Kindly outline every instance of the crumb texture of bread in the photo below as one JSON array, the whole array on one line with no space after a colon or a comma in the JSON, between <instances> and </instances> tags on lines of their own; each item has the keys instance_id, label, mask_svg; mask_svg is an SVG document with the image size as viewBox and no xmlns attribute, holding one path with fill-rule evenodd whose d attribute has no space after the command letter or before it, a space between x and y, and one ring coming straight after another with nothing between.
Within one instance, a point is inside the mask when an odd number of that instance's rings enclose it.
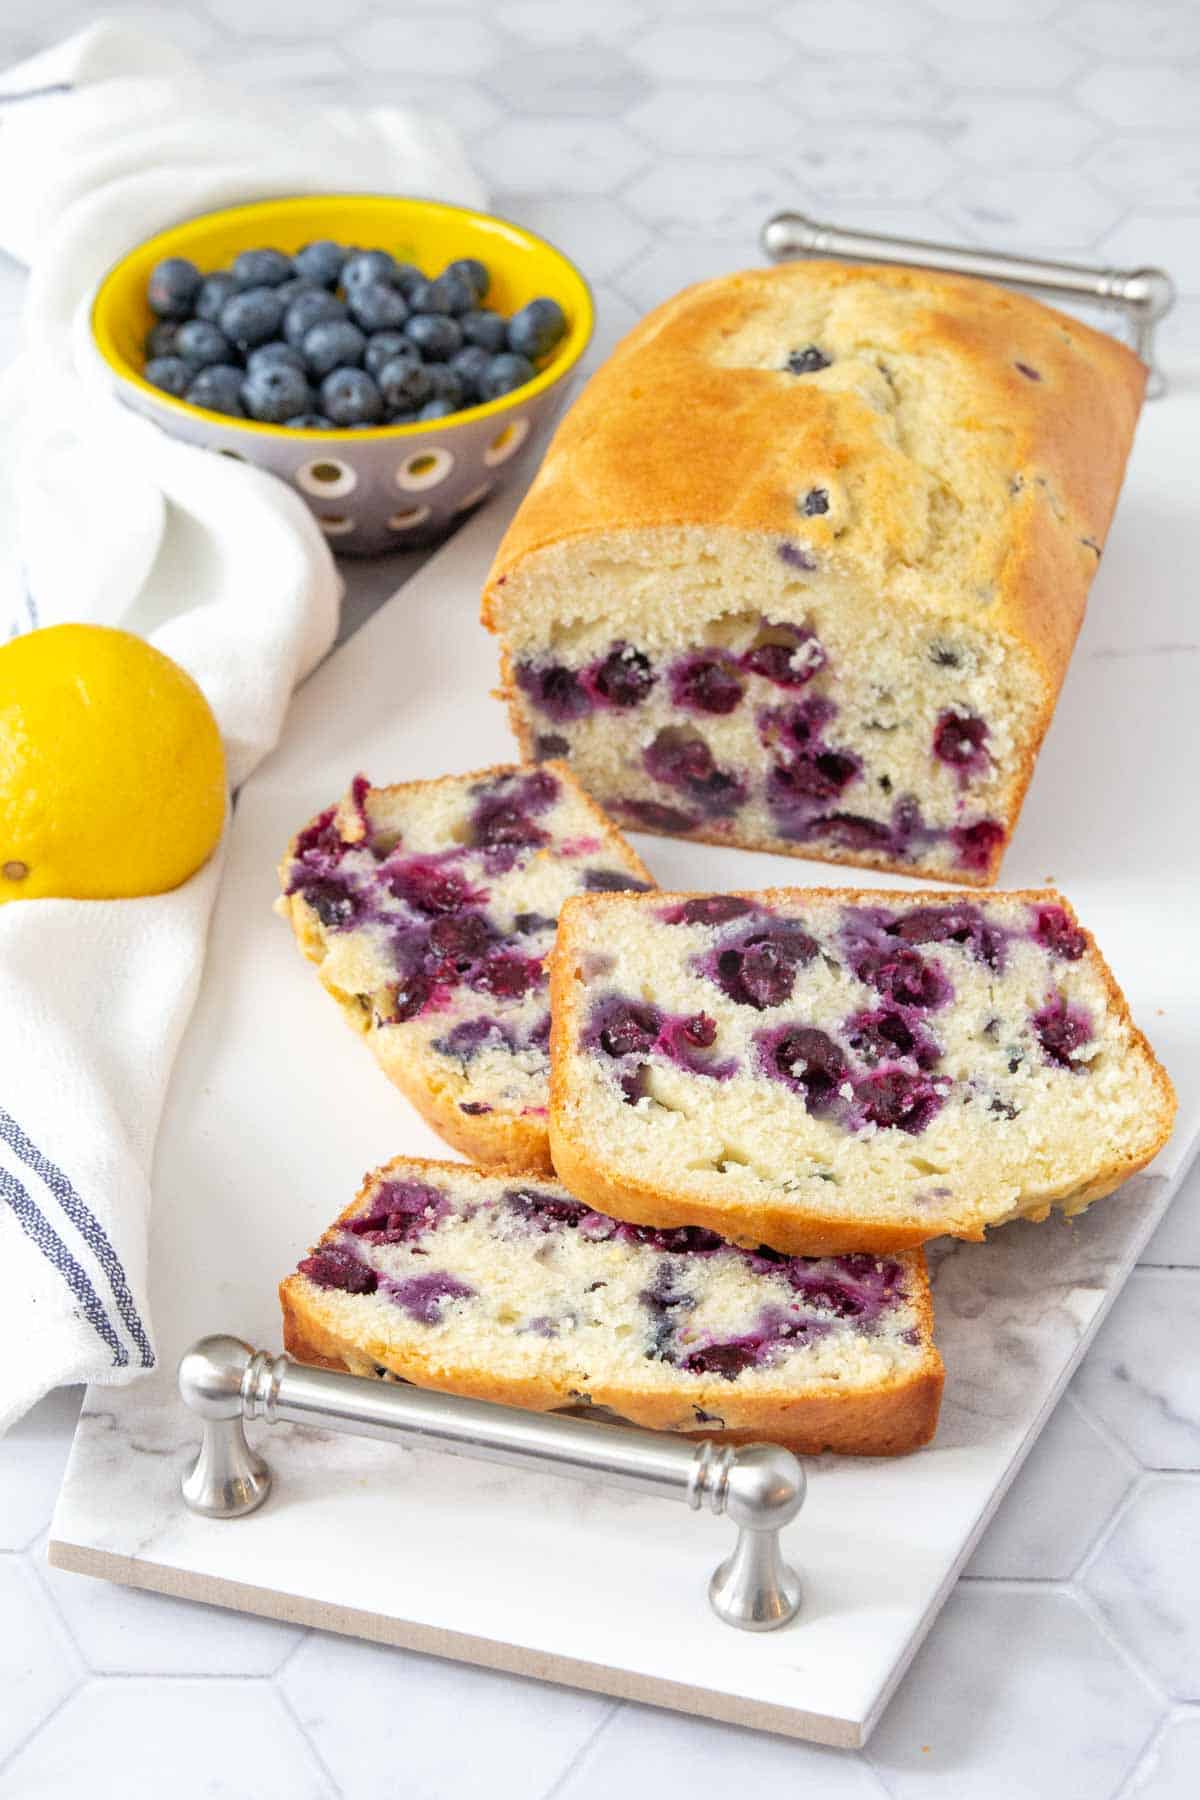
<instances>
[{"instance_id":1,"label":"crumb texture of bread","mask_svg":"<svg viewBox=\"0 0 1200 1800\"><path fill-rule=\"evenodd\" d=\"M559 1179L601 1212L662 1227L693 1225L789 1253L883 1252L948 1234L975 1239L1012 1217L1044 1218L1053 1205L1076 1213L1148 1162L1171 1134L1175 1096L1093 941L1060 895L1050 891L985 895L780 889L748 894L617 896L572 900L563 911L552 967L551 1147Z\"/></svg>"},{"instance_id":2,"label":"crumb texture of bread","mask_svg":"<svg viewBox=\"0 0 1200 1800\"><path fill-rule=\"evenodd\" d=\"M929 1442L936 1426L944 1372L932 1338L932 1305L923 1254L794 1259L736 1248L707 1231L658 1231L602 1217L549 1180L400 1157L377 1171L280 1289L286 1349L301 1360L540 1411L604 1409L640 1426L737 1442L767 1439L805 1453L897 1454Z\"/></svg>"},{"instance_id":3,"label":"crumb texture of bread","mask_svg":"<svg viewBox=\"0 0 1200 1800\"><path fill-rule=\"evenodd\" d=\"M376 788L359 776L340 805L325 810L294 838L279 869L282 896L276 906L291 923L298 943L355 1030L365 1034L382 1069L448 1143L487 1166L551 1171L547 1137L549 1010L545 962L564 898L587 890L644 889L654 885L642 862L563 766L499 767L466 775Z\"/></svg>"},{"instance_id":4,"label":"crumb texture of bread","mask_svg":"<svg viewBox=\"0 0 1200 1800\"><path fill-rule=\"evenodd\" d=\"M986 886L995 879L1060 689L1123 477L1144 388L1145 368L1126 347L1030 299L979 282L916 271L803 262L724 277L690 288L649 315L618 347L565 418L499 549L484 592L483 619L502 639L502 693L525 757L567 756L586 787L623 825Z\"/></svg>"}]
</instances>

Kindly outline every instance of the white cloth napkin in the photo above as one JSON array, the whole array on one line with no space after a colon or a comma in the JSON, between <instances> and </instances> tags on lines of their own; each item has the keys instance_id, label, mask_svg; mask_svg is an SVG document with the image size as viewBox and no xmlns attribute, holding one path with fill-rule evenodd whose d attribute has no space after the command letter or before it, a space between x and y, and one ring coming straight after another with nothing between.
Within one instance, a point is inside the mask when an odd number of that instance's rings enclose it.
<instances>
[{"instance_id":1,"label":"white cloth napkin","mask_svg":"<svg viewBox=\"0 0 1200 1800\"><path fill-rule=\"evenodd\" d=\"M24 353L0 381L0 631L18 632L71 619L120 625L146 635L196 677L219 719L234 789L277 740L292 690L333 643L341 585L324 540L300 499L270 475L174 442L114 400L87 342L87 310L95 283L126 249L178 220L240 200L305 192L393 191L480 205L485 196L452 134L435 121L387 109L301 109L211 83L177 50L128 29L103 24L0 76L0 246L30 265ZM207 925L220 876L221 853L170 895L112 902L26 901L0 908L0 1308L0 1432L52 1386L66 1382L125 1383L156 1362L146 1286L149 1173L165 1089L202 972Z\"/></svg>"}]
</instances>

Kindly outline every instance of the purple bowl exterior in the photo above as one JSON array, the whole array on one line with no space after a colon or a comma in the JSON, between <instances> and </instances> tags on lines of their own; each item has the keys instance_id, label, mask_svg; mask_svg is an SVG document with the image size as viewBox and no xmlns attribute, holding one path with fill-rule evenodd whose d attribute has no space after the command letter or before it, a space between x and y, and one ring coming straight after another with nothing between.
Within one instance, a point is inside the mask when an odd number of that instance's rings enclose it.
<instances>
[{"instance_id":1,"label":"purple bowl exterior","mask_svg":"<svg viewBox=\"0 0 1200 1800\"><path fill-rule=\"evenodd\" d=\"M244 460L279 477L309 505L336 555L375 556L437 543L525 463L564 404L573 384L569 377L501 414L473 420L431 422L427 428L392 438L328 434L328 446L319 438L279 432L247 432L232 420L228 427L157 401L142 388L117 379L121 401L180 441ZM430 456L448 456L450 465L427 485L413 486L412 462ZM499 461L488 462L497 438L514 428L521 440ZM311 474L315 464L340 471L336 481L321 483Z\"/></svg>"}]
</instances>

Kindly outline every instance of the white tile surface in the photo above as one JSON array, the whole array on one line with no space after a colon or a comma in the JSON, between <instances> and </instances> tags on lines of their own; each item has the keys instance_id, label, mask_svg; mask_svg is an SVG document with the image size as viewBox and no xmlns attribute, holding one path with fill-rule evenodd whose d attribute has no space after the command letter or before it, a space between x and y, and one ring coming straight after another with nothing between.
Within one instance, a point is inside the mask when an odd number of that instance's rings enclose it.
<instances>
[{"instance_id":1,"label":"white tile surface","mask_svg":"<svg viewBox=\"0 0 1200 1800\"><path fill-rule=\"evenodd\" d=\"M507 1796L546 1794L614 1708L614 1702L509 1675L314 1633L286 1669L280 1682L294 1712L344 1793L368 1795L383 1770L394 1770L397 1792L427 1800L507 1800Z\"/></svg>"},{"instance_id":2,"label":"white tile surface","mask_svg":"<svg viewBox=\"0 0 1200 1800\"><path fill-rule=\"evenodd\" d=\"M1160 1734L1138 1770L1130 1791L1131 1800L1195 1800L1200 1769L1200 1711L1181 1711L1167 1720Z\"/></svg>"},{"instance_id":3,"label":"white tile surface","mask_svg":"<svg viewBox=\"0 0 1200 1800\"><path fill-rule=\"evenodd\" d=\"M337 1792L318 1765L316 1757L275 1690L263 1682L163 1679L88 1683L0 1775L0 1800L78 1800L85 1794L101 1800L274 1800L333 1800Z\"/></svg>"},{"instance_id":4,"label":"white tile surface","mask_svg":"<svg viewBox=\"0 0 1200 1800\"><path fill-rule=\"evenodd\" d=\"M58 1708L81 1679L80 1660L68 1636L26 1564L12 1553L0 1556L0 1767Z\"/></svg>"},{"instance_id":5,"label":"white tile surface","mask_svg":"<svg viewBox=\"0 0 1200 1800\"><path fill-rule=\"evenodd\" d=\"M895 1800L1037 1800L1107 1800L1142 1752L1163 1711L1162 1703L1071 1596L1049 1589L996 1588L990 1584L963 1583L949 1602L870 1743L867 1754Z\"/></svg>"},{"instance_id":6,"label":"white tile surface","mask_svg":"<svg viewBox=\"0 0 1200 1800\"><path fill-rule=\"evenodd\" d=\"M690 1721L685 1733L667 1714L626 1703L595 1735L557 1790L553 1800L610 1800L618 1794L639 1800L696 1800L703 1795L812 1796L812 1800L881 1800L882 1787L863 1756L762 1736L734 1727L701 1720Z\"/></svg>"},{"instance_id":7,"label":"white tile surface","mask_svg":"<svg viewBox=\"0 0 1200 1800\"><path fill-rule=\"evenodd\" d=\"M720 22L698 20L662 25L642 35L632 49L635 59L662 82L729 83L766 81L792 53L792 47L767 27L748 19L738 20L732 17Z\"/></svg>"},{"instance_id":8,"label":"white tile surface","mask_svg":"<svg viewBox=\"0 0 1200 1800\"><path fill-rule=\"evenodd\" d=\"M1200 1483L1182 1476L1152 1476L1145 1479L1098 1550L1082 1579L1082 1587L1095 1600L1115 1635L1149 1671L1163 1691L1176 1701L1200 1702L1200 1511Z\"/></svg>"},{"instance_id":9,"label":"white tile surface","mask_svg":"<svg viewBox=\"0 0 1200 1800\"><path fill-rule=\"evenodd\" d=\"M617 1708L444 1664L314 1637L281 1675L267 1673L291 1631L134 1594L34 1571L32 1550L0 1559L0 1798L234 1796L437 1795L447 1728L504 1797L695 1794L711 1780L788 1796L1062 1800L1193 1800L1200 1786L1200 1710L1176 1709L1152 1738L1156 1704L1065 1594L1014 1587L1002 1576L1063 1576L1123 1487L1123 1456L1174 1469L1168 1518L1152 1484L1118 1528L1086 1577L1109 1628L1150 1668L1193 1642L1165 1551L1178 1538L1193 1569L1200 1497L1198 1281L1140 1275L1078 1380L1089 1418L1062 1409L972 1565L993 1579L963 1585L873 1743L878 1774L865 1760L626 1706ZM536 195L549 231L599 278L605 335L687 281L754 261L761 216L787 203L853 224L941 239L953 236L1165 264L1200 297L1200 137L1196 104L1200 9L1190 0L747 0L524 0L382 8L361 0L165 0L119 9L208 58L222 74L373 102L392 97L432 108L464 129L505 211ZM44 1531L75 1408L58 1396L0 1444L0 1545L27 1546ZM348 1723L308 1741L289 1706L336 1664L331 1680L354 1719L371 1716L371 1684L414 1692L403 1749L433 1781L427 1790L388 1763L356 1755ZM86 0L8 0L0 10L0 58L30 53L101 10ZM1200 1175L1194 1175L1147 1251L1146 1261L1200 1268ZM352 572L347 620L362 619L415 558ZM0 259L0 360L15 347L21 276ZM1200 347L1200 298L1179 307L1162 338L1174 358ZM69 1699L84 1673L69 1631L107 1668L153 1662L154 1678L97 1677ZM600 1721L577 1732L564 1700ZM183 1667L217 1679L180 1681L165 1672ZM5 1767L5 1745L29 1737L29 1746ZM1156 527L1152 509L1129 535Z\"/></svg>"}]
</instances>

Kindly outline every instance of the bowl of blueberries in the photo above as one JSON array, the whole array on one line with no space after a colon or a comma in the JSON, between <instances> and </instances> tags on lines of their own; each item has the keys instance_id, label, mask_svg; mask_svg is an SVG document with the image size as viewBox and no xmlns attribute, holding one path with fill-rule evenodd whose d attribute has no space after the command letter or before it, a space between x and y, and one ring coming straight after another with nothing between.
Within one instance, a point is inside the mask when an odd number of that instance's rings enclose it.
<instances>
[{"instance_id":1,"label":"bowl of blueberries","mask_svg":"<svg viewBox=\"0 0 1200 1800\"><path fill-rule=\"evenodd\" d=\"M436 542L495 490L535 432L560 405L592 332L593 310L587 283L568 258L531 232L494 216L420 198L331 194L267 201L206 214L157 235L123 258L101 282L92 309L93 340L125 403L177 438L266 468L304 497L336 552L369 555Z\"/></svg>"}]
</instances>

